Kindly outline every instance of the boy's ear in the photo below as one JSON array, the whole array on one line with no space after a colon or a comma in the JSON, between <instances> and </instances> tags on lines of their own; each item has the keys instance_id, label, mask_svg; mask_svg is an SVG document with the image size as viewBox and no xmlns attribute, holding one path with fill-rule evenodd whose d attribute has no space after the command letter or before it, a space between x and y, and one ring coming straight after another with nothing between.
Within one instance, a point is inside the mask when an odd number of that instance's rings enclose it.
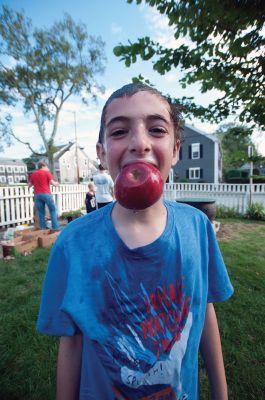
<instances>
[{"instance_id":1,"label":"boy's ear","mask_svg":"<svg viewBox=\"0 0 265 400\"><path fill-rule=\"evenodd\" d=\"M107 169L106 154L106 152L103 144L99 143L96 144L96 149L97 155L99 159L102 166Z\"/></svg>"},{"instance_id":2,"label":"boy's ear","mask_svg":"<svg viewBox=\"0 0 265 400\"><path fill-rule=\"evenodd\" d=\"M180 141L178 139L174 145L173 154L172 162L172 166L176 165L177 162L179 158L180 145Z\"/></svg>"}]
</instances>

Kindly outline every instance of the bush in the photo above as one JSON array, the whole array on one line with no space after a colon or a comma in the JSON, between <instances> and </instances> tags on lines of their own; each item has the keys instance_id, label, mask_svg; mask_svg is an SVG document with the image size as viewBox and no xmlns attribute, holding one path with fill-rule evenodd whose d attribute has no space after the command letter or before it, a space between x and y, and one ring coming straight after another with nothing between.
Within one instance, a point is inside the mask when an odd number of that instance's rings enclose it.
<instances>
[{"instance_id":1,"label":"bush","mask_svg":"<svg viewBox=\"0 0 265 400\"><path fill-rule=\"evenodd\" d=\"M231 208L224 206L221 205L217 206L216 218L242 218L243 216L242 214L238 212L235 208Z\"/></svg>"},{"instance_id":2,"label":"bush","mask_svg":"<svg viewBox=\"0 0 265 400\"><path fill-rule=\"evenodd\" d=\"M254 220L261 220L265 221L265 209L263 205L259 203L253 203L248 206L246 214L246 218Z\"/></svg>"},{"instance_id":3,"label":"bush","mask_svg":"<svg viewBox=\"0 0 265 400\"><path fill-rule=\"evenodd\" d=\"M257 184L261 183L265 183L265 176L255 175L253 177L253 181L254 185L255 183Z\"/></svg>"},{"instance_id":4,"label":"bush","mask_svg":"<svg viewBox=\"0 0 265 400\"><path fill-rule=\"evenodd\" d=\"M65 212L62 213L61 218L64 219L68 219L69 217L76 218L77 218L83 215L81 209L77 209L79 210L73 210Z\"/></svg>"}]
</instances>

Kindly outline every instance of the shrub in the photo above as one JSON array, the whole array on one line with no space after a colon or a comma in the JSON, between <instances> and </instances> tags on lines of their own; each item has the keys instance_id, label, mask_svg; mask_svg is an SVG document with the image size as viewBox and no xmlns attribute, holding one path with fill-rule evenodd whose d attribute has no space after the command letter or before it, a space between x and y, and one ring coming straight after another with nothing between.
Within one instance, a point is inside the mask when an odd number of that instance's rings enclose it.
<instances>
[{"instance_id":1,"label":"shrub","mask_svg":"<svg viewBox=\"0 0 265 400\"><path fill-rule=\"evenodd\" d=\"M263 205L259 203L253 203L248 206L246 214L246 218L254 220L261 220L265 221L265 209Z\"/></svg>"},{"instance_id":2,"label":"shrub","mask_svg":"<svg viewBox=\"0 0 265 400\"><path fill-rule=\"evenodd\" d=\"M265 183L265 176L253 175L253 183L259 184L260 183Z\"/></svg>"},{"instance_id":3,"label":"shrub","mask_svg":"<svg viewBox=\"0 0 265 400\"><path fill-rule=\"evenodd\" d=\"M73 210L65 212L62 213L61 218L64 219L68 219L70 217L74 218L78 218L78 217L82 216L82 213L80 209L76 210Z\"/></svg>"},{"instance_id":4,"label":"shrub","mask_svg":"<svg viewBox=\"0 0 265 400\"><path fill-rule=\"evenodd\" d=\"M243 217L242 214L237 211L238 210L234 208L230 208L225 206L220 205L218 206L217 207L216 218L241 218Z\"/></svg>"}]
</instances>

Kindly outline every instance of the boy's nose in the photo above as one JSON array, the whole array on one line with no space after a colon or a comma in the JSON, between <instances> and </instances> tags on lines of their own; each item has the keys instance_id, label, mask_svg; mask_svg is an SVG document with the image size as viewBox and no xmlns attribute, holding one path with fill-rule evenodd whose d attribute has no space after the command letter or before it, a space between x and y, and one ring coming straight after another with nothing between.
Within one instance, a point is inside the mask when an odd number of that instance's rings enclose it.
<instances>
[{"instance_id":1,"label":"boy's nose","mask_svg":"<svg viewBox=\"0 0 265 400\"><path fill-rule=\"evenodd\" d=\"M131 134L129 146L129 150L138 154L143 154L149 152L151 149L151 145L150 138L147 131L142 127L138 127L131 132Z\"/></svg>"}]
</instances>

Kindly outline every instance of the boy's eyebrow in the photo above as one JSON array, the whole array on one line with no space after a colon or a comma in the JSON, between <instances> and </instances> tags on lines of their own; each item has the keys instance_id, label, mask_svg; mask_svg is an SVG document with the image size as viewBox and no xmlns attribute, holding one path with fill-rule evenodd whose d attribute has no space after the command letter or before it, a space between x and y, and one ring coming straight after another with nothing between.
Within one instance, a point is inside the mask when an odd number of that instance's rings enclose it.
<instances>
[{"instance_id":1,"label":"boy's eyebrow","mask_svg":"<svg viewBox=\"0 0 265 400\"><path fill-rule=\"evenodd\" d=\"M128 122L132 119L129 117L124 116L120 115L122 116L117 116L112 118L106 123L106 127L107 127L113 123L118 122ZM159 119L165 122L165 123L169 123L170 121L164 116L160 114L150 114L152 115L147 115L145 118L148 120L155 120Z\"/></svg>"},{"instance_id":2,"label":"boy's eyebrow","mask_svg":"<svg viewBox=\"0 0 265 400\"><path fill-rule=\"evenodd\" d=\"M123 116L117 116L112 118L107 122L106 123L106 127L107 127L111 124L117 122L127 122L131 119L130 118Z\"/></svg>"},{"instance_id":3,"label":"boy's eyebrow","mask_svg":"<svg viewBox=\"0 0 265 400\"><path fill-rule=\"evenodd\" d=\"M149 120L155 120L159 119L167 123L171 122L164 116L160 114L151 114L153 115L148 115L147 118Z\"/></svg>"}]
</instances>

